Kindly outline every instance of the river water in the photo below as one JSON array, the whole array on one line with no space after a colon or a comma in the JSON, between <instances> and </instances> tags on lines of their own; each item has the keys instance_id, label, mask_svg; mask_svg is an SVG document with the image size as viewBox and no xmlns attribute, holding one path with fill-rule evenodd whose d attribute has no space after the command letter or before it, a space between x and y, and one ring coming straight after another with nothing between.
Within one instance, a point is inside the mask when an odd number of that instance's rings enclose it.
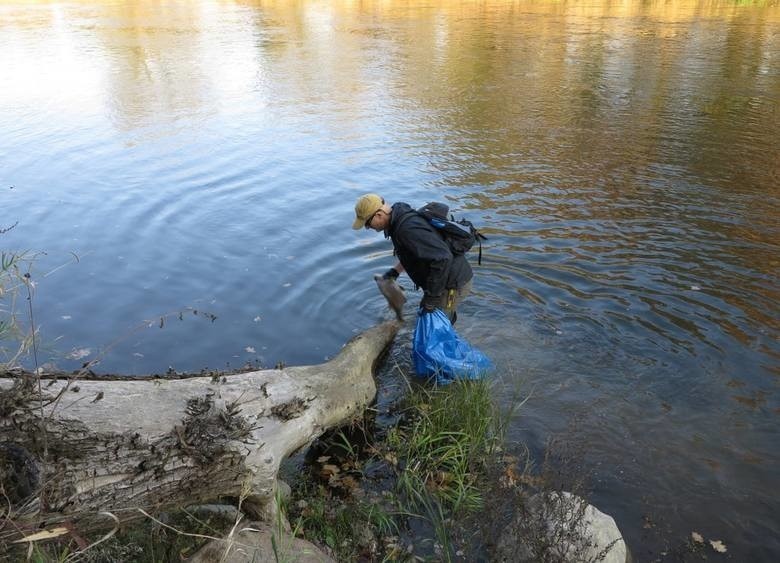
<instances>
[{"instance_id":1,"label":"river water","mask_svg":"<svg viewBox=\"0 0 780 563\"><path fill-rule=\"evenodd\" d=\"M32 301L39 342L38 361L69 370L97 357L96 371L129 374L260 365L316 363L334 355L348 338L389 316L371 276L392 264L390 244L375 233L351 231L354 198L369 190L415 205L441 199L481 227L489 238L471 297L462 308L458 329L497 361L496 395L506 407L518 394L531 397L513 418L510 436L540 453L554 435L576 443L592 480L594 504L616 517L639 561L680 559L692 530L728 546L723 556L705 545L704 552L712 560L775 561L780 557L779 400L780 352L780 9L777 2L281 1L272 2L0 2L0 228L18 224L0 237L2 250L29 250L35 291ZM28 323L26 293L14 307Z\"/></svg>"}]
</instances>

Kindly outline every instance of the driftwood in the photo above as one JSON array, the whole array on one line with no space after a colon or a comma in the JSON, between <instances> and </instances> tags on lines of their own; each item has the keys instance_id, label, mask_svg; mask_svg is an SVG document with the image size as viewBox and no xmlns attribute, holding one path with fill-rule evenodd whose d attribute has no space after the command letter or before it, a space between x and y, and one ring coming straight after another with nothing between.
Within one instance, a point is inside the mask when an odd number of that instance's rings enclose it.
<instances>
[{"instance_id":1,"label":"driftwood","mask_svg":"<svg viewBox=\"0 0 780 563\"><path fill-rule=\"evenodd\" d=\"M196 504L220 497L242 498L241 509L253 520L269 522L274 512L278 470L282 460L332 427L346 423L365 409L377 393L372 369L394 338L398 325L391 321L370 329L351 340L333 360L319 365L257 371L222 377L199 377L171 380L88 380L71 381L0 377L0 544L57 527L82 532L108 527L116 522L142 517L140 509L149 512Z\"/></svg>"}]
</instances>

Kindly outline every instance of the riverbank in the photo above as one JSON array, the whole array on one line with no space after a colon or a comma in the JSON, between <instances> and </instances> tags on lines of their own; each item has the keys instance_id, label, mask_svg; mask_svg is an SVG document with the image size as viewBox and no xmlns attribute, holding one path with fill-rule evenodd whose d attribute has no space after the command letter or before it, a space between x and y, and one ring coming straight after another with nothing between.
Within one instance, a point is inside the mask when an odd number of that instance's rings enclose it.
<instances>
[{"instance_id":1,"label":"riverbank","mask_svg":"<svg viewBox=\"0 0 780 563\"><path fill-rule=\"evenodd\" d=\"M470 560L484 547L475 543L475 538L487 536L470 529L470 518L484 507L491 481L509 466L512 460L502 455L503 418L496 412L490 397L489 382L481 381L454 384L445 388L435 389L411 382L407 394L396 404L386 405L386 409L397 412L397 424L382 426L373 412L351 426L323 437L308 454L288 505L289 520L304 538L327 546L337 561L352 561L367 557L371 560L414 560L418 557L449 561L466 557Z\"/></svg>"},{"instance_id":2,"label":"riverbank","mask_svg":"<svg viewBox=\"0 0 780 563\"><path fill-rule=\"evenodd\" d=\"M323 547L336 561L474 561L625 562L629 556L613 520L585 503L587 483L558 445L551 444L548 457L536 463L521 444L507 445L505 430L511 419L522 409L523 400L518 396L510 413L496 407L494 383L488 380L458 382L439 389L417 381L395 364L396 378L408 386L393 402L378 403L363 419L323 437L289 473L296 476L286 511L295 534Z\"/></svg>"},{"instance_id":3,"label":"riverbank","mask_svg":"<svg viewBox=\"0 0 780 563\"><path fill-rule=\"evenodd\" d=\"M553 455L538 465L520 447L509 448L505 441L505 427L516 412L500 412L494 401L494 383L488 380L456 383L439 389L417 381L396 364L390 361L380 376L380 394L376 403L350 424L327 433L309 448L283 465L279 477L292 486L279 486L279 515L269 529L275 560L289 560L292 541L304 540L321 549L322 555L336 561L506 561L504 554L524 550L526 561L602 561L604 557L557 558L545 521L538 519L513 531L518 534L509 537L501 532L511 527L518 514L531 514L529 500L539 494L571 489L583 495L584 485L565 476ZM34 544L31 552L34 561L173 561L194 556L203 545L216 538L230 537L246 526L237 510L226 503L240 504L241 499L217 499L226 505L190 507L177 512L149 513L144 521L118 529L112 536L79 537L73 534L60 544ZM575 534L584 513L577 513L557 533L561 537ZM79 555L76 551L90 545L94 546ZM611 544L597 553L608 554ZM521 398L512 403L521 410Z\"/></svg>"}]
</instances>

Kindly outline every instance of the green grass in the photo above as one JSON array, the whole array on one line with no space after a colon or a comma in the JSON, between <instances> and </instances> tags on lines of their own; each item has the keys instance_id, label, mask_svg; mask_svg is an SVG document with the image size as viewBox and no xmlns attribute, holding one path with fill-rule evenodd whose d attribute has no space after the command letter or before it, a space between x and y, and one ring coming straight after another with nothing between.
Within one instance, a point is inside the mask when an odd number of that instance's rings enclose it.
<instances>
[{"instance_id":1,"label":"green grass","mask_svg":"<svg viewBox=\"0 0 780 563\"><path fill-rule=\"evenodd\" d=\"M0 368L13 367L12 364L24 350L24 334L19 326L15 310L19 286L23 284L19 268L21 258L19 254L2 252L0 256ZM19 343L20 351L10 351L2 346L4 341L7 345L13 342Z\"/></svg>"},{"instance_id":2,"label":"green grass","mask_svg":"<svg viewBox=\"0 0 780 563\"><path fill-rule=\"evenodd\" d=\"M388 478L380 487L381 496L368 480L356 491L342 486L332 480L326 485L318 481L316 465L312 480L303 480L295 487L289 509L293 526L301 537L327 547L337 561L355 561L368 556L374 559L410 560L414 557L407 549L421 550L441 560L452 560L456 551L453 522L481 510L484 504L483 494L491 465L502 449L506 417L499 412L491 397L491 384L486 381L465 381L438 388L412 386L404 400L401 423L387 431L387 439L363 449L371 452L371 460L360 459L358 448L352 447L345 433L334 432L325 443L341 452L323 457L323 463L340 465L343 475L346 468L374 466L384 464Z\"/></svg>"},{"instance_id":3,"label":"green grass","mask_svg":"<svg viewBox=\"0 0 780 563\"><path fill-rule=\"evenodd\" d=\"M480 483L491 457L499 451L503 440L503 420L491 399L489 383L485 380L456 382L446 387L431 389L422 387L412 390L407 400L407 421L389 433L388 444L400 461L398 483L401 496L408 500L412 509L429 508L432 501L447 512L456 515L462 512L468 513L479 509L483 504Z\"/></svg>"}]
</instances>

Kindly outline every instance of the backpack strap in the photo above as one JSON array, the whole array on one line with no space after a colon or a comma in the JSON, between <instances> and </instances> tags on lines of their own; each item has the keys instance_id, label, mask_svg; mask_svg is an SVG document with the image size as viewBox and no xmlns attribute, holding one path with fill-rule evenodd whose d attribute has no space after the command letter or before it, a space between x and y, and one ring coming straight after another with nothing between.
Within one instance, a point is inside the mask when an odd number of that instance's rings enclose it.
<instances>
[{"instance_id":1,"label":"backpack strap","mask_svg":"<svg viewBox=\"0 0 780 563\"><path fill-rule=\"evenodd\" d=\"M394 232L398 230L411 216L416 215L421 215L418 211L414 210L411 210L399 218L397 223L394 228Z\"/></svg>"},{"instance_id":2,"label":"backpack strap","mask_svg":"<svg viewBox=\"0 0 780 563\"><path fill-rule=\"evenodd\" d=\"M395 226L394 231L400 228L412 215L416 215L422 217L427 223L431 224L431 220L418 210L412 210L403 215ZM478 256L478 265L481 265L482 257L482 240L488 240L486 236L482 234L472 226L474 236L476 241L479 245ZM435 231L436 231L443 237L440 229L435 226L431 225ZM450 215L450 222L455 223L460 223L454 219L454 215ZM443 204L435 204L435 201L433 205L442 205L446 209L448 208Z\"/></svg>"},{"instance_id":3,"label":"backpack strap","mask_svg":"<svg viewBox=\"0 0 780 563\"><path fill-rule=\"evenodd\" d=\"M476 240L477 241L479 246L478 255L478 265L481 265L482 255L482 241L487 239L488 238L475 229L475 232L474 232Z\"/></svg>"}]
</instances>

